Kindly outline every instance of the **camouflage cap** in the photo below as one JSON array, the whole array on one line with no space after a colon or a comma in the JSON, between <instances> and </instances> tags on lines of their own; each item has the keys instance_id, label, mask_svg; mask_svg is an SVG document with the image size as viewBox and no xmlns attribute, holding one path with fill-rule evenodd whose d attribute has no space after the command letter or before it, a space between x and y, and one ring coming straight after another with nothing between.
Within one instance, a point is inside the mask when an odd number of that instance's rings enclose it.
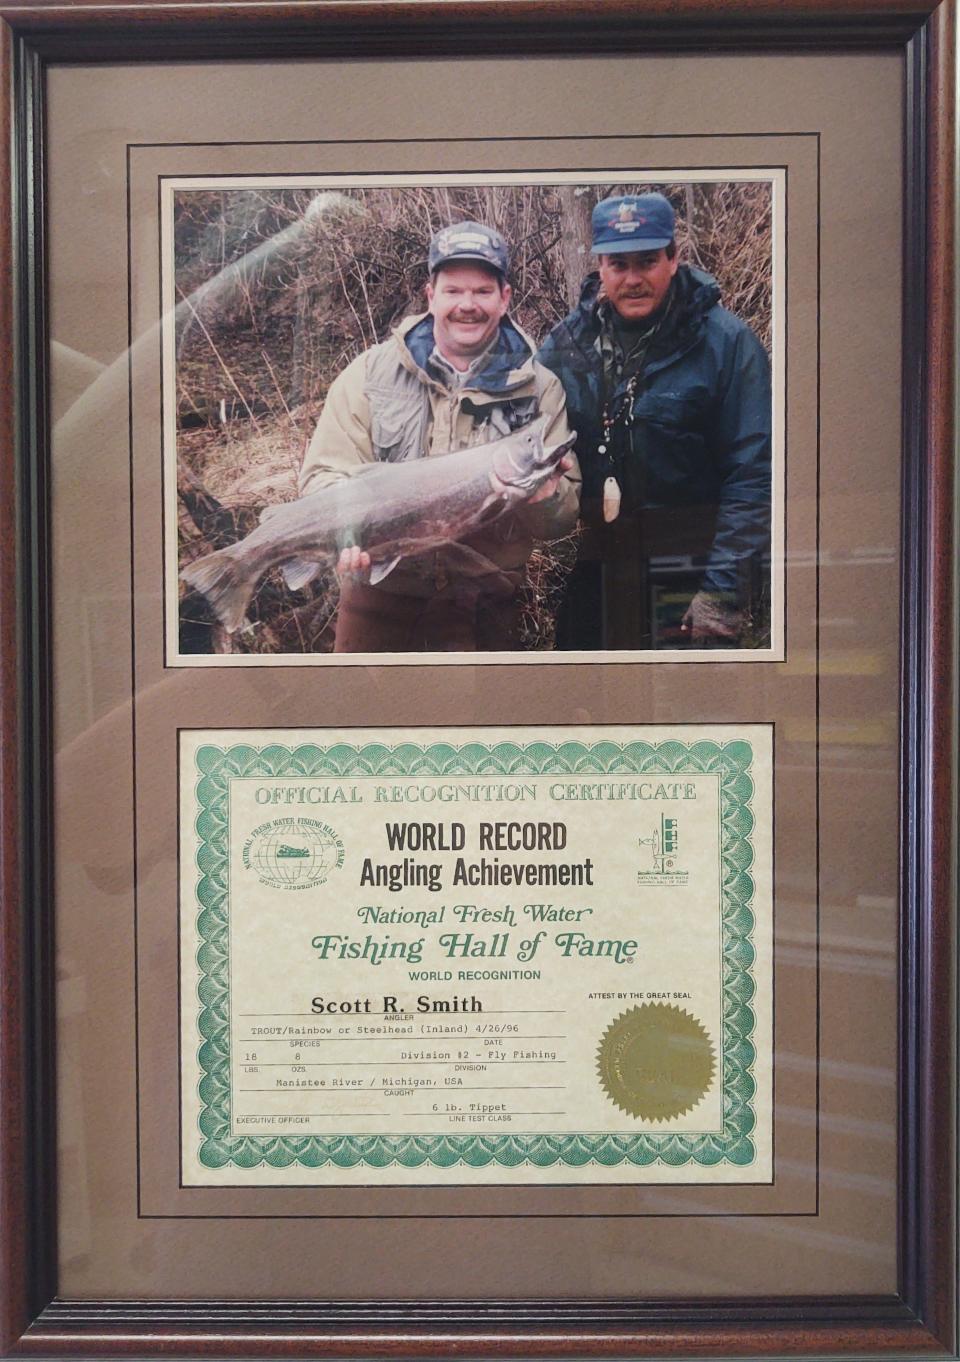
<instances>
[{"instance_id":1,"label":"camouflage cap","mask_svg":"<svg viewBox=\"0 0 960 1362\"><path fill-rule=\"evenodd\" d=\"M431 275L445 264L460 262L476 261L486 264L505 277L509 267L509 256L506 244L501 234L494 229L472 221L463 221L443 228L435 234L430 243L428 263Z\"/></svg>"}]
</instances>

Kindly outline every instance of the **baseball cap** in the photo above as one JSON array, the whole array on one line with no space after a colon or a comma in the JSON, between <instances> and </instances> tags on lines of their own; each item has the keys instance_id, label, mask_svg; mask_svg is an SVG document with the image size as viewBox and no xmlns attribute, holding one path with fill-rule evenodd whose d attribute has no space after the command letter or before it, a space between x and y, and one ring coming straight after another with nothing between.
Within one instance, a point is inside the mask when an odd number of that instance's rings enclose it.
<instances>
[{"instance_id":1,"label":"baseball cap","mask_svg":"<svg viewBox=\"0 0 960 1362\"><path fill-rule=\"evenodd\" d=\"M611 254L660 249L674 240L675 214L669 200L660 193L652 192L636 196L622 196L605 199L594 207L592 218L593 238L592 251L596 254Z\"/></svg>"},{"instance_id":2,"label":"baseball cap","mask_svg":"<svg viewBox=\"0 0 960 1362\"><path fill-rule=\"evenodd\" d=\"M443 228L435 234L430 243L428 265L431 274L445 264L460 261L480 261L492 267L502 276L506 276L509 265L509 256L505 241L499 232L484 225L471 221L463 221Z\"/></svg>"}]
</instances>

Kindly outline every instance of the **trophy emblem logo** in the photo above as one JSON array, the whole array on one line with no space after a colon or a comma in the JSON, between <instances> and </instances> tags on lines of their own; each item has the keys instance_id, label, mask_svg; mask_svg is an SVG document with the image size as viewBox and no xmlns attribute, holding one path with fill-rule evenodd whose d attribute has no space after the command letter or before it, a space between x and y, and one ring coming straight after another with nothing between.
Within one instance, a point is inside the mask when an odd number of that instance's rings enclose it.
<instances>
[{"instance_id":1,"label":"trophy emblem logo","mask_svg":"<svg viewBox=\"0 0 960 1362\"><path fill-rule=\"evenodd\" d=\"M637 838L639 847L651 847L652 864L649 869L642 869L637 872L637 882L642 885L681 886L688 882L690 873L679 866L680 844L679 818L661 815L658 826L653 829L650 836Z\"/></svg>"}]
</instances>

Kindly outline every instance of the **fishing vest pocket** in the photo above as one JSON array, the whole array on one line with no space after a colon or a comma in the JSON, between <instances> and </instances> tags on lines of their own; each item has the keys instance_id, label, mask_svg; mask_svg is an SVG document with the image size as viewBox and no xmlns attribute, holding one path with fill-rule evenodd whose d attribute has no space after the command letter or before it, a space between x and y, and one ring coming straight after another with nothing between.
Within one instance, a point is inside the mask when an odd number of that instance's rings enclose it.
<instances>
[{"instance_id":1,"label":"fishing vest pocket","mask_svg":"<svg viewBox=\"0 0 960 1362\"><path fill-rule=\"evenodd\" d=\"M474 420L478 427L482 427L486 433L485 439L491 441L500 439L529 424L538 415L538 396L532 396L485 402L481 402L466 396L462 403L462 410Z\"/></svg>"},{"instance_id":2,"label":"fishing vest pocket","mask_svg":"<svg viewBox=\"0 0 960 1362\"><path fill-rule=\"evenodd\" d=\"M364 391L370 405L371 421L371 438L375 460L387 462L398 462L419 458L424 454L429 418L429 401L425 388L416 375L409 372L397 361L391 342L368 351Z\"/></svg>"},{"instance_id":3,"label":"fishing vest pocket","mask_svg":"<svg viewBox=\"0 0 960 1362\"><path fill-rule=\"evenodd\" d=\"M378 461L395 462L411 457L405 425L378 414L372 414L371 423L371 437L374 448L374 456Z\"/></svg>"}]
</instances>

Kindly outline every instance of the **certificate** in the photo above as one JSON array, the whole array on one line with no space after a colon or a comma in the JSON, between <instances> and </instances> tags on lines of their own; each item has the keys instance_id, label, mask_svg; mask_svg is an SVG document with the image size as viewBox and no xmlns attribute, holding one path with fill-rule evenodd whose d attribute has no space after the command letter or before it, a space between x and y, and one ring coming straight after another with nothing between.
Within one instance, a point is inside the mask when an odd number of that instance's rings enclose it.
<instances>
[{"instance_id":1,"label":"certificate","mask_svg":"<svg viewBox=\"0 0 960 1362\"><path fill-rule=\"evenodd\" d=\"M185 1184L769 1182L771 1178L772 730L760 724L539 729L285 730L185 731L181 732L182 1152Z\"/></svg>"}]
</instances>

